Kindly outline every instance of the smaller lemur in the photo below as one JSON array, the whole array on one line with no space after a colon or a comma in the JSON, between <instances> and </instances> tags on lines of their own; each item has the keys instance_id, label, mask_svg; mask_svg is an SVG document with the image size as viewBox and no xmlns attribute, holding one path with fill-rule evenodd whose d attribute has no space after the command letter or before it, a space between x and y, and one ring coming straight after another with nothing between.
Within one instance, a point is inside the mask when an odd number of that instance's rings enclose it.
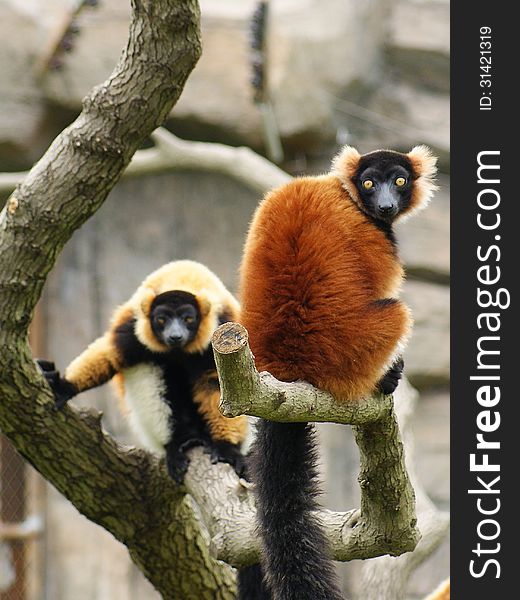
<instances>
[{"instance_id":1,"label":"smaller lemur","mask_svg":"<svg viewBox=\"0 0 520 600\"><path fill-rule=\"evenodd\" d=\"M73 396L113 379L119 396L128 412L130 425L145 448L165 456L169 475L178 482L182 481L188 465L186 450L201 444L211 453L213 460L232 464L240 476L244 466L241 445L247 434L247 417L225 418L218 409L220 392L210 341L213 332L220 324L238 318L238 303L214 273L198 262L182 260L166 264L148 276L129 300L115 311L108 331L94 342L69 365L62 378L51 362L38 361L54 393L57 407L61 408Z\"/></svg>"},{"instance_id":2,"label":"smaller lemur","mask_svg":"<svg viewBox=\"0 0 520 600\"><path fill-rule=\"evenodd\" d=\"M258 371L269 371L274 377L287 382L303 380L334 395L338 402L354 402L375 392L392 393L398 384L403 366L400 356L412 325L408 308L397 298L404 276L392 227L393 222L425 206L433 192L436 160L425 146L414 147L408 154L382 149L362 155L352 147L345 147L333 162L331 172L323 176L297 178L266 195L254 215L245 246L240 282L241 323L246 327ZM318 488L314 432L311 424L273 422L260 419L251 457L251 475L255 486L265 579L274 600L341 600L323 528L316 517Z\"/></svg>"}]
</instances>

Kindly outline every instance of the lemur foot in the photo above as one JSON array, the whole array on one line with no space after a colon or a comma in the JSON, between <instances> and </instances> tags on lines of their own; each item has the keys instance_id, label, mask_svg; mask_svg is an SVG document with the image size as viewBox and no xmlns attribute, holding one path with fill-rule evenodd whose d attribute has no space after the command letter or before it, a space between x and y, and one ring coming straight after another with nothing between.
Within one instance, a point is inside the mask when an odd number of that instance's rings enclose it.
<instances>
[{"instance_id":1,"label":"lemur foot","mask_svg":"<svg viewBox=\"0 0 520 600\"><path fill-rule=\"evenodd\" d=\"M179 484L182 484L190 463L190 459L186 453L191 449L198 446L203 447L204 452L209 455L212 464L216 464L220 462L230 464L234 469L238 476L244 476L246 467L246 461L238 446L225 441L211 442L196 438L192 438L178 445L170 444L166 446L166 463L169 475Z\"/></svg>"},{"instance_id":2,"label":"lemur foot","mask_svg":"<svg viewBox=\"0 0 520 600\"><path fill-rule=\"evenodd\" d=\"M391 367L378 383L378 387L381 392L386 395L393 393L397 387L402 376L404 366L404 362L402 357L398 357L395 361Z\"/></svg>"},{"instance_id":3,"label":"lemur foot","mask_svg":"<svg viewBox=\"0 0 520 600\"><path fill-rule=\"evenodd\" d=\"M167 450L166 457L166 463L168 474L178 485L182 484L190 463L190 459L179 449L177 449L173 452Z\"/></svg>"},{"instance_id":4,"label":"lemur foot","mask_svg":"<svg viewBox=\"0 0 520 600\"><path fill-rule=\"evenodd\" d=\"M184 477L186 473L189 466L190 462L189 458L185 455L181 453L177 453L175 457L167 456L166 461L168 473L171 478L179 485L183 483Z\"/></svg>"},{"instance_id":5,"label":"lemur foot","mask_svg":"<svg viewBox=\"0 0 520 600\"><path fill-rule=\"evenodd\" d=\"M180 443L173 442L165 446L166 454L166 464L169 476L178 484L182 484L190 463L190 459L186 454L191 448L204 445L204 441L197 438L193 438Z\"/></svg>"},{"instance_id":6,"label":"lemur foot","mask_svg":"<svg viewBox=\"0 0 520 600\"><path fill-rule=\"evenodd\" d=\"M41 359L36 359L36 362L40 370L54 393L55 403L55 409L58 410L62 409L69 400L77 394L77 391L75 386L64 378L61 377L59 372L56 368L54 362Z\"/></svg>"},{"instance_id":7,"label":"lemur foot","mask_svg":"<svg viewBox=\"0 0 520 600\"><path fill-rule=\"evenodd\" d=\"M205 451L209 453L213 464L222 463L230 464L234 469L239 478L245 476L246 470L246 458L242 453L237 445L226 441L213 442L211 446L205 448Z\"/></svg>"}]
</instances>

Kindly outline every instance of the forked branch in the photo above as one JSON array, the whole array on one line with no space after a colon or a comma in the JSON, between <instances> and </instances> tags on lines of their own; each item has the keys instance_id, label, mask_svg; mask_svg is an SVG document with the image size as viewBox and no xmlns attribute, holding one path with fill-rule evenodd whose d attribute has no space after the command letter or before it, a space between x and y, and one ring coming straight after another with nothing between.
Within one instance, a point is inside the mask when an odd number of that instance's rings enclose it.
<instances>
[{"instance_id":1,"label":"forked branch","mask_svg":"<svg viewBox=\"0 0 520 600\"><path fill-rule=\"evenodd\" d=\"M320 516L324 524L336 560L344 561L359 558L368 558L386 554L397 555L414 550L420 537L416 526L415 497L405 466L403 449L391 396L374 396L353 404L340 403L329 394L302 382L282 383L267 373L258 373L248 342L247 330L237 323L228 323L221 326L213 335L213 347L222 392L221 411L228 416L243 414L285 422L326 421L353 425L361 460L360 482L361 492L361 509L342 513L323 511ZM254 531L254 509L251 499L244 503L236 491L228 495L230 502L241 501L241 510L229 510L233 520L226 526L219 514L217 527L209 527L216 553L219 558L235 565L250 563L258 557L259 547ZM201 502L204 491L196 489L196 482L190 482L189 487L197 502Z\"/></svg>"}]
</instances>

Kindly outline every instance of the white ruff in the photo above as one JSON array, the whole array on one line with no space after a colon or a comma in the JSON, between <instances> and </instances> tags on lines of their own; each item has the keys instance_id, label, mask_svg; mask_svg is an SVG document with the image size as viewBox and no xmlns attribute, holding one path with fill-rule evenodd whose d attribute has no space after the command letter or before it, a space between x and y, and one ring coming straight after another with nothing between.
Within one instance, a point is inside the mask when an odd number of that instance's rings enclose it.
<instances>
[{"instance_id":1,"label":"white ruff","mask_svg":"<svg viewBox=\"0 0 520 600\"><path fill-rule=\"evenodd\" d=\"M125 393L125 402L129 412L129 424L144 448L161 455L165 453L164 447L171 438L171 409L164 400L166 389L161 368L151 364L142 364L123 370Z\"/></svg>"}]
</instances>

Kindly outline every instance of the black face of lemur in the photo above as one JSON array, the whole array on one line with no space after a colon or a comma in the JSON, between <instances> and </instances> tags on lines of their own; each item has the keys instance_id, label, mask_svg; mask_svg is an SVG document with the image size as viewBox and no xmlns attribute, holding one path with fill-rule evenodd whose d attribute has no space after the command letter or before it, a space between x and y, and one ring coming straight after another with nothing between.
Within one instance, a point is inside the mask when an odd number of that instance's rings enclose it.
<instances>
[{"instance_id":1,"label":"black face of lemur","mask_svg":"<svg viewBox=\"0 0 520 600\"><path fill-rule=\"evenodd\" d=\"M153 331L158 340L171 348L182 348L194 339L198 330L201 316L197 301L193 295L183 291L171 291L158 295L152 304L150 314L150 319Z\"/></svg>"},{"instance_id":2,"label":"black face of lemur","mask_svg":"<svg viewBox=\"0 0 520 600\"><path fill-rule=\"evenodd\" d=\"M414 174L410 160L404 155L396 152L386 151L378 151L362 156L360 160L355 182L360 197L367 213L377 219L389 222L393 221L397 214L408 206L411 199Z\"/></svg>"}]
</instances>

